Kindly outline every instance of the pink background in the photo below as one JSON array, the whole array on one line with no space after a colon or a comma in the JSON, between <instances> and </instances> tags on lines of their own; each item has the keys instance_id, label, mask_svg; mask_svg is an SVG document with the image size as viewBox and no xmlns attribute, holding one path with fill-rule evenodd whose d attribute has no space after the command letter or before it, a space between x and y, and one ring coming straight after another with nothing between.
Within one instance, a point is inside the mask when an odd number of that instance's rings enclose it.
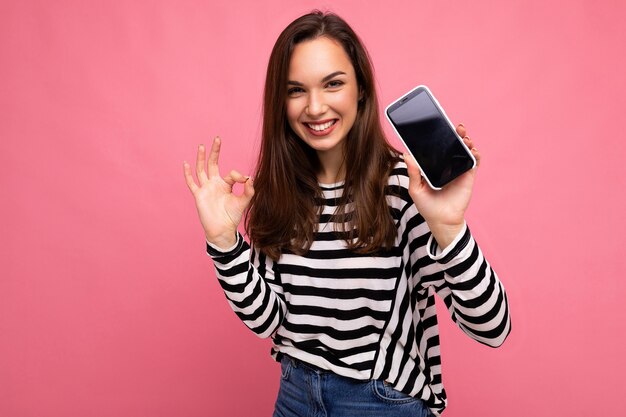
<instances>
[{"instance_id":1,"label":"pink background","mask_svg":"<svg viewBox=\"0 0 626 417\"><path fill-rule=\"evenodd\" d=\"M375 1L61 1L5 0L0 3L0 182L2 191L0 261L0 415L10 417L53 416L270 416L277 391L279 369L269 356L269 342L251 334L228 307L204 251L203 235L182 176L182 160L193 161L196 146L217 134L223 137L222 173L234 168L251 172L259 145L261 95L265 67L273 41L288 22L313 8L331 9L347 19L367 44L377 72L381 104L386 104L417 84L429 84L454 122L464 122L483 155L483 163L467 221L509 291L514 330L502 349L492 350L467 339L441 310L444 378L450 401L445 416L609 416L624 415L625 330L624 179L626 173L623 116L626 106L624 1L513 1L509 2Z\"/></svg>"}]
</instances>

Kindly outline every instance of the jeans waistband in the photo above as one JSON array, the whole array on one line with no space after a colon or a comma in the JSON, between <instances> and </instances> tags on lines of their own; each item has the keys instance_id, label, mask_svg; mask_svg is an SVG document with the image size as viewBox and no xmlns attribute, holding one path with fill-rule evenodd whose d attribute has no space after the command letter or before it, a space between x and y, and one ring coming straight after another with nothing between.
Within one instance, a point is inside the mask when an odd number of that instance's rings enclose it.
<instances>
[{"instance_id":1,"label":"jeans waistband","mask_svg":"<svg viewBox=\"0 0 626 417\"><path fill-rule=\"evenodd\" d=\"M332 371L318 367L318 366L305 362L299 359L293 357L283 353L283 357L290 361L291 361L292 365L297 368L303 368L315 372L319 374L326 373L332 373Z\"/></svg>"}]
</instances>

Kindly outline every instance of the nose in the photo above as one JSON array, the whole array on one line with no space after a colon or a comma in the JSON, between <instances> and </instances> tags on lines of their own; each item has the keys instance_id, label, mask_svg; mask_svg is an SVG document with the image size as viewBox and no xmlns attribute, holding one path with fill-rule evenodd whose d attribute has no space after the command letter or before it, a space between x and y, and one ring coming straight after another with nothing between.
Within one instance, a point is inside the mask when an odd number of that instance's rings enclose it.
<instances>
[{"instance_id":1,"label":"nose","mask_svg":"<svg viewBox=\"0 0 626 417\"><path fill-rule=\"evenodd\" d=\"M313 117L319 116L325 113L327 109L327 105L324 103L323 94L319 92L312 90L309 94L308 99L307 106L305 110L307 115Z\"/></svg>"}]
</instances>

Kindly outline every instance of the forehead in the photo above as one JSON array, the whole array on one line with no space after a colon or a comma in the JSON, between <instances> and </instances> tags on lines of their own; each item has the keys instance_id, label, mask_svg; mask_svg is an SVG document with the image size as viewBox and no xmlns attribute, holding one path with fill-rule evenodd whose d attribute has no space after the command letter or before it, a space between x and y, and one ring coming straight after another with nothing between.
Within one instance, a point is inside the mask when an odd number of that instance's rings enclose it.
<instances>
[{"instance_id":1,"label":"forehead","mask_svg":"<svg viewBox=\"0 0 626 417\"><path fill-rule=\"evenodd\" d=\"M335 71L342 71L349 75L354 76L354 69L348 56L341 44L332 39L323 36L315 39L302 42L296 45L291 56L289 67L289 80L306 81L314 82Z\"/></svg>"}]
</instances>

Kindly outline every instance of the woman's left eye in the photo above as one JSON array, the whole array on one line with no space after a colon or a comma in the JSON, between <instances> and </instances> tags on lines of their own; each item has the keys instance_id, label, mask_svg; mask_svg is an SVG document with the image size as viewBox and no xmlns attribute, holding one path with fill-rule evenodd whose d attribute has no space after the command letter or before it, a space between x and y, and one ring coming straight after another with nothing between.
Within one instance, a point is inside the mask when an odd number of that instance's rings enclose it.
<instances>
[{"instance_id":1,"label":"woman's left eye","mask_svg":"<svg viewBox=\"0 0 626 417\"><path fill-rule=\"evenodd\" d=\"M338 80L334 80L327 83L327 87L331 88L335 88L340 86L344 84L342 81Z\"/></svg>"}]
</instances>

